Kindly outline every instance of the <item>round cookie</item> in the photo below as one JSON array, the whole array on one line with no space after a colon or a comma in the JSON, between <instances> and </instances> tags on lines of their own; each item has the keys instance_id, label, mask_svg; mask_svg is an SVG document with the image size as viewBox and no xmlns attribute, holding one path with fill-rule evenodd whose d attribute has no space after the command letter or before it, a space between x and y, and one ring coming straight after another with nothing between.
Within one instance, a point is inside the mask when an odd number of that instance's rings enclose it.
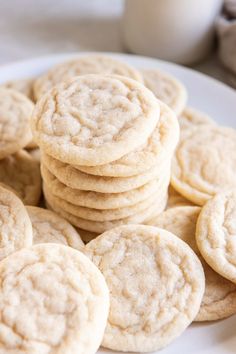
<instances>
[{"instance_id":1,"label":"round cookie","mask_svg":"<svg viewBox=\"0 0 236 354\"><path fill-rule=\"evenodd\" d=\"M30 100L34 101L33 94L33 87L34 79L19 79L17 80L10 80L2 84L1 87L9 89L13 89L21 93L29 98Z\"/></svg>"},{"instance_id":2,"label":"round cookie","mask_svg":"<svg viewBox=\"0 0 236 354\"><path fill-rule=\"evenodd\" d=\"M119 351L142 352L156 351L166 346L182 333L195 317L199 309L204 290L204 273L200 262L189 246L172 234L164 230L155 227L140 225L129 225L111 230L101 235L86 246L87 253L101 271L105 278L110 292L110 311L102 345L107 348Z\"/></svg>"},{"instance_id":3,"label":"round cookie","mask_svg":"<svg viewBox=\"0 0 236 354\"><path fill-rule=\"evenodd\" d=\"M218 273L236 284L236 226L236 190L233 191L223 192L216 195L205 204L202 210L198 220L196 232L196 239L198 247L202 255L208 264Z\"/></svg>"},{"instance_id":4,"label":"round cookie","mask_svg":"<svg viewBox=\"0 0 236 354\"><path fill-rule=\"evenodd\" d=\"M29 215L32 224L33 232L33 244L44 243L57 243L66 245L76 249L81 250L84 245L79 235L76 231L73 226L69 224L66 220L49 210L33 206L26 206L27 211Z\"/></svg>"},{"instance_id":5,"label":"round cookie","mask_svg":"<svg viewBox=\"0 0 236 354\"><path fill-rule=\"evenodd\" d=\"M211 268L208 265L201 256L196 243L195 237L196 225L201 209L200 207L188 206L183 206L181 207L175 207L162 213L150 222L148 224L165 229L179 237L189 245L197 255L201 262L205 273L206 282L205 291L202 301L201 306L195 321L207 321L218 320L232 315L236 313L236 285L219 275Z\"/></svg>"},{"instance_id":6,"label":"round cookie","mask_svg":"<svg viewBox=\"0 0 236 354\"><path fill-rule=\"evenodd\" d=\"M26 354L41 353L48 353L95 354L101 342L106 324L109 307L109 293L103 276L94 264L80 252L64 245L49 243L36 245L30 248L19 251L3 260L0 264L0 308L1 350L3 354L22 353Z\"/></svg>"},{"instance_id":7,"label":"round cookie","mask_svg":"<svg viewBox=\"0 0 236 354\"><path fill-rule=\"evenodd\" d=\"M128 177L140 174L157 165L161 165L164 161L169 159L176 147L179 139L179 127L177 118L167 105L159 101L160 107L160 118L156 127L146 143L142 146L117 160L105 165L95 166L73 166L83 172L94 175L116 177Z\"/></svg>"},{"instance_id":8,"label":"round cookie","mask_svg":"<svg viewBox=\"0 0 236 354\"><path fill-rule=\"evenodd\" d=\"M1 87L0 90L0 160L16 152L27 145L32 139L32 134L30 128L30 119L34 106L32 102L28 98L22 94L14 90L10 89L6 89Z\"/></svg>"},{"instance_id":9,"label":"round cookie","mask_svg":"<svg viewBox=\"0 0 236 354\"><path fill-rule=\"evenodd\" d=\"M69 81L58 85L42 97L37 103L31 120L34 137L39 146L48 154L66 163L90 166L102 165L118 159L145 143L155 128L159 118L160 110L159 104L152 92L136 81L122 76L85 75L76 77Z\"/></svg>"},{"instance_id":10,"label":"round cookie","mask_svg":"<svg viewBox=\"0 0 236 354\"><path fill-rule=\"evenodd\" d=\"M80 218L87 219L87 220L103 222L107 221L120 220L118 219L126 218L146 210L148 208L158 199L160 193L156 193L152 195L144 200L138 203L131 206L114 209L95 209L84 207L70 203L61 198L58 197L52 194L49 188L44 184L43 189L44 195L46 199L50 199L54 205L56 205L67 212Z\"/></svg>"},{"instance_id":11,"label":"round cookie","mask_svg":"<svg viewBox=\"0 0 236 354\"><path fill-rule=\"evenodd\" d=\"M1 260L9 255L22 248L32 246L32 228L30 219L24 206L20 199L11 191L0 186L0 217L1 221L0 230L0 260Z\"/></svg>"},{"instance_id":12,"label":"round cookie","mask_svg":"<svg viewBox=\"0 0 236 354\"><path fill-rule=\"evenodd\" d=\"M181 133L190 131L191 133L191 129L196 127L199 128L200 126L211 125L216 125L216 122L206 114L191 107L186 107L179 117L178 118L180 126L181 132Z\"/></svg>"},{"instance_id":13,"label":"round cookie","mask_svg":"<svg viewBox=\"0 0 236 354\"><path fill-rule=\"evenodd\" d=\"M182 83L178 80L172 76L160 70L156 69L142 69L141 72L143 76L145 86L149 88L155 95L159 99L169 106L177 115L181 114L186 104L187 100L187 93L186 89Z\"/></svg>"},{"instance_id":14,"label":"round cookie","mask_svg":"<svg viewBox=\"0 0 236 354\"><path fill-rule=\"evenodd\" d=\"M130 224L140 224L145 223L145 221L151 218L154 213L156 215L160 213L165 209L167 198L164 192L163 195L158 197L158 202L153 203L152 205L141 212L128 217L117 220L108 221L102 222L97 221L93 221L78 217L72 214L67 212L57 204L54 201L49 195L47 195L46 202L48 207L67 220L73 225L78 228L98 234L106 231L118 226Z\"/></svg>"},{"instance_id":15,"label":"round cookie","mask_svg":"<svg viewBox=\"0 0 236 354\"><path fill-rule=\"evenodd\" d=\"M171 208L179 206L193 206L193 203L192 203L180 194L170 185L168 191L168 197L167 208Z\"/></svg>"},{"instance_id":16,"label":"round cookie","mask_svg":"<svg viewBox=\"0 0 236 354\"><path fill-rule=\"evenodd\" d=\"M63 199L72 204L81 206L89 208L102 209L115 209L124 207L131 206L140 202L149 197L154 193L158 192L163 186L163 182L161 179L157 181L155 179L138 188L126 192L120 193L100 193L89 191L85 191L77 189L73 189L60 182L47 168L45 165L41 165L41 170L42 176L44 183L48 188L52 194ZM163 180L167 178L164 176Z\"/></svg>"},{"instance_id":17,"label":"round cookie","mask_svg":"<svg viewBox=\"0 0 236 354\"><path fill-rule=\"evenodd\" d=\"M79 57L69 61L61 63L55 66L46 73L35 80L34 85L34 94L37 100L54 86L70 79L76 76L90 74L112 75L113 74L129 77L140 82L143 82L142 76L136 69L125 63L121 61L108 56L92 54L88 56Z\"/></svg>"},{"instance_id":18,"label":"round cookie","mask_svg":"<svg viewBox=\"0 0 236 354\"><path fill-rule=\"evenodd\" d=\"M163 181L163 176L168 176L170 172L170 165L165 162L165 166L158 166L158 165L142 174L136 176L128 177L112 177L96 176L84 173L75 168L71 165L67 164L55 159L48 155L44 153L41 160L43 165L45 165L50 172L62 183L66 185L71 188L75 189L98 192L101 193L120 193L129 191L142 186L154 179L158 180L162 179ZM166 177L167 180L170 177Z\"/></svg>"},{"instance_id":19,"label":"round cookie","mask_svg":"<svg viewBox=\"0 0 236 354\"><path fill-rule=\"evenodd\" d=\"M25 150L21 150L13 155L9 156L4 159L0 160L0 182L1 182L13 188L26 205L37 205L39 201L41 194L41 179L39 163L31 157Z\"/></svg>"},{"instance_id":20,"label":"round cookie","mask_svg":"<svg viewBox=\"0 0 236 354\"><path fill-rule=\"evenodd\" d=\"M197 129L193 129L191 133L187 134L184 139L180 141L174 157L172 161L172 170L171 183L178 192L194 203L200 205L204 205L206 201L217 193L228 189L232 189L236 187L235 171L236 167L236 131L231 128L221 127L210 125L200 127Z\"/></svg>"}]
</instances>

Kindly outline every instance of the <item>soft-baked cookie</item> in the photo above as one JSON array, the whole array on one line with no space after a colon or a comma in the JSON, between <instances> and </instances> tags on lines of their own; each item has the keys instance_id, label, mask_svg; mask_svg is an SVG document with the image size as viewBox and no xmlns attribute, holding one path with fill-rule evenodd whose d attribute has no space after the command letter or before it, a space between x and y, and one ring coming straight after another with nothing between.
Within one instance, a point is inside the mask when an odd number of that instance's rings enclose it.
<instances>
[{"instance_id":1,"label":"soft-baked cookie","mask_svg":"<svg viewBox=\"0 0 236 354\"><path fill-rule=\"evenodd\" d=\"M30 126L30 119L34 106L34 104L25 96L17 91L10 89L6 89L1 87L0 90L0 159L8 156L16 152L27 145L31 141L32 137Z\"/></svg>"},{"instance_id":2,"label":"soft-baked cookie","mask_svg":"<svg viewBox=\"0 0 236 354\"><path fill-rule=\"evenodd\" d=\"M27 247L32 245L32 228L30 219L24 206L20 199L12 192L4 187L0 186L0 217L1 221L0 226L0 260L22 248Z\"/></svg>"},{"instance_id":3,"label":"soft-baked cookie","mask_svg":"<svg viewBox=\"0 0 236 354\"><path fill-rule=\"evenodd\" d=\"M170 185L168 191L168 197L167 208L170 208L180 206L190 206L194 205L193 203L188 200L180 194Z\"/></svg>"},{"instance_id":4,"label":"soft-baked cookie","mask_svg":"<svg viewBox=\"0 0 236 354\"><path fill-rule=\"evenodd\" d=\"M187 93L186 89L182 83L178 80L172 76L160 70L156 69L144 69L140 71L143 76L144 83L155 95L159 99L165 103L178 115L182 112L186 104L187 100Z\"/></svg>"},{"instance_id":5,"label":"soft-baked cookie","mask_svg":"<svg viewBox=\"0 0 236 354\"><path fill-rule=\"evenodd\" d=\"M44 184L43 189L44 195L46 199L50 199L54 205L56 205L67 212L80 218L87 219L87 220L103 222L108 221L118 220L124 218L130 217L135 214L140 213L150 207L154 203L158 200L160 193L156 193L152 195L140 202L136 204L130 206L114 209L102 209L104 210L99 209L89 208L73 204L63 199L52 194L49 188Z\"/></svg>"},{"instance_id":6,"label":"soft-baked cookie","mask_svg":"<svg viewBox=\"0 0 236 354\"><path fill-rule=\"evenodd\" d=\"M160 118L155 129L146 143L128 154L115 161L105 165L95 166L73 166L83 172L95 175L115 177L127 177L137 175L143 173L156 165L161 165L165 161L171 158L179 139L179 128L178 121L174 113L170 110L168 106L159 101L160 107Z\"/></svg>"},{"instance_id":7,"label":"soft-baked cookie","mask_svg":"<svg viewBox=\"0 0 236 354\"><path fill-rule=\"evenodd\" d=\"M143 82L142 76L139 71L127 64L121 61L108 56L95 54L91 54L87 56L82 56L71 60L66 62L61 63L55 66L46 73L35 80L34 85L34 94L37 100L38 99L49 90L56 85L68 80L76 76L90 74L112 75L113 74L120 75L131 78L140 82Z\"/></svg>"},{"instance_id":8,"label":"soft-baked cookie","mask_svg":"<svg viewBox=\"0 0 236 354\"><path fill-rule=\"evenodd\" d=\"M120 76L85 75L76 77L69 81L58 85L42 97L37 103L32 116L32 128L35 140L44 151L55 158L67 163L80 165L93 166L105 164L118 159L145 143L153 131L159 119L160 106L154 95L146 87L134 80Z\"/></svg>"},{"instance_id":9,"label":"soft-baked cookie","mask_svg":"<svg viewBox=\"0 0 236 354\"><path fill-rule=\"evenodd\" d=\"M207 126L203 126L196 129L192 129L192 132L187 134L184 139L180 141L174 157L172 161L172 170L171 183L178 192L194 203L202 206L206 201L217 193L225 190L235 188L236 184L235 172L236 168L236 130L229 128L212 125L208 124Z\"/></svg>"},{"instance_id":10,"label":"soft-baked cookie","mask_svg":"<svg viewBox=\"0 0 236 354\"><path fill-rule=\"evenodd\" d=\"M179 117L178 117L181 130L181 133L186 132L190 130L190 132L192 128L203 126L210 124L216 124L216 122L208 115L207 114L196 109L191 107L186 107Z\"/></svg>"},{"instance_id":11,"label":"soft-baked cookie","mask_svg":"<svg viewBox=\"0 0 236 354\"><path fill-rule=\"evenodd\" d=\"M116 228L105 233L90 242L86 247L88 254L104 275L110 292L110 311L102 345L113 350L133 352L143 352L156 351L166 346L182 333L195 317L199 309L204 290L204 273L200 262L189 246L172 234L164 230L155 227L140 225L130 225Z\"/></svg>"},{"instance_id":12,"label":"soft-baked cookie","mask_svg":"<svg viewBox=\"0 0 236 354\"><path fill-rule=\"evenodd\" d=\"M205 292L202 301L201 306L195 321L207 321L218 320L232 315L236 313L236 285L219 275L210 267L208 265L201 256L197 246L195 238L196 224L201 208L192 206L183 206L181 207L176 207L166 210L150 222L148 224L165 229L179 237L189 245L197 255L203 265L206 281Z\"/></svg>"},{"instance_id":13,"label":"soft-baked cookie","mask_svg":"<svg viewBox=\"0 0 236 354\"><path fill-rule=\"evenodd\" d=\"M89 208L102 209L115 209L124 207L131 206L140 202L149 197L154 193L160 191L163 187L164 179L166 179L166 176L164 176L163 181L161 179L157 181L155 179L138 188L126 192L120 193L101 193L89 191L85 191L77 189L73 189L60 182L47 168L45 165L41 165L41 170L42 176L44 183L48 188L52 194L67 201L68 202L77 205Z\"/></svg>"},{"instance_id":14,"label":"soft-baked cookie","mask_svg":"<svg viewBox=\"0 0 236 354\"><path fill-rule=\"evenodd\" d=\"M33 206L26 206L27 211L29 215L32 224L33 232L33 244L44 243L57 243L66 245L76 249L81 250L84 245L77 231L64 219L55 213L49 210Z\"/></svg>"},{"instance_id":15,"label":"soft-baked cookie","mask_svg":"<svg viewBox=\"0 0 236 354\"><path fill-rule=\"evenodd\" d=\"M199 250L206 261L215 271L236 284L236 190L223 192L216 195L205 204L202 210L198 220L196 232L196 239Z\"/></svg>"},{"instance_id":16,"label":"soft-baked cookie","mask_svg":"<svg viewBox=\"0 0 236 354\"><path fill-rule=\"evenodd\" d=\"M101 342L106 324L109 307L109 293L103 276L94 264L80 252L64 245L48 243L46 244L39 244L17 252L3 260L0 264L0 334L1 338L0 351L5 354L21 353L28 354L45 353L95 354Z\"/></svg>"},{"instance_id":17,"label":"soft-baked cookie","mask_svg":"<svg viewBox=\"0 0 236 354\"><path fill-rule=\"evenodd\" d=\"M26 205L37 205L39 201L41 193L41 179L39 163L28 153L25 150L21 150L15 154L0 160L0 181L14 189L19 196Z\"/></svg>"},{"instance_id":18,"label":"soft-baked cookie","mask_svg":"<svg viewBox=\"0 0 236 354\"><path fill-rule=\"evenodd\" d=\"M1 87L9 89L13 89L23 94L33 101L34 101L33 92L33 85L34 79L19 79L15 80L10 80L2 84L1 84L0 88Z\"/></svg>"},{"instance_id":19,"label":"soft-baked cookie","mask_svg":"<svg viewBox=\"0 0 236 354\"><path fill-rule=\"evenodd\" d=\"M138 188L155 179L158 180L162 180L165 175L168 181L169 180L170 168L169 164L165 162L163 166L155 166L142 174L130 177L114 177L96 176L84 173L75 168L71 165L62 162L44 153L43 153L41 158L42 164L46 166L49 171L62 183L66 185L71 188L75 189L98 192L101 193L120 193L132 190Z\"/></svg>"},{"instance_id":20,"label":"soft-baked cookie","mask_svg":"<svg viewBox=\"0 0 236 354\"><path fill-rule=\"evenodd\" d=\"M49 208L57 213L67 220L73 225L78 228L98 234L106 231L118 226L130 224L140 224L145 223L145 221L151 218L155 214L156 215L162 212L166 208L167 196L164 192L163 195L160 195L157 201L143 211L135 214L129 217L124 218L116 220L100 222L98 221L93 221L78 217L66 211L50 197L50 193L46 197L46 203Z\"/></svg>"}]
</instances>

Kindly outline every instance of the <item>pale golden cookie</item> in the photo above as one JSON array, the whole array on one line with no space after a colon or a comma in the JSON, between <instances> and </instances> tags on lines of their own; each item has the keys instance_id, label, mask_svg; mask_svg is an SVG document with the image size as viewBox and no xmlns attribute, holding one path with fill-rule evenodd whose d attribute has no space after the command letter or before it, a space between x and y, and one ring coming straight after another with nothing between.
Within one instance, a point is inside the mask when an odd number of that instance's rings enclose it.
<instances>
[{"instance_id":1,"label":"pale golden cookie","mask_svg":"<svg viewBox=\"0 0 236 354\"><path fill-rule=\"evenodd\" d=\"M94 264L80 252L64 245L50 243L35 245L30 248L19 251L3 260L0 264L0 333L1 339L0 352L6 354L57 354L61 353L80 354L95 354L102 340L109 310L109 293L103 276Z\"/></svg>"},{"instance_id":2,"label":"pale golden cookie","mask_svg":"<svg viewBox=\"0 0 236 354\"><path fill-rule=\"evenodd\" d=\"M128 177L112 177L96 176L84 173L78 170L71 165L67 164L55 159L48 155L44 153L41 158L42 164L46 166L49 171L62 183L66 185L71 188L75 189L98 192L101 193L121 193L129 191L142 186L154 179L159 180L163 180L163 176L166 176L166 179L169 179L170 169L170 165L166 163L162 166L156 166L142 174L136 176Z\"/></svg>"},{"instance_id":3,"label":"pale golden cookie","mask_svg":"<svg viewBox=\"0 0 236 354\"><path fill-rule=\"evenodd\" d=\"M140 202L149 197L154 193L160 191L163 187L164 180L166 180L166 176L163 176L163 180L152 180L144 185L140 187L126 192L120 193L100 193L89 191L85 191L77 189L73 189L60 182L47 168L47 167L41 164L41 171L43 179L45 184L52 194L65 200L73 204L89 208L102 209L115 209L124 207L131 206Z\"/></svg>"},{"instance_id":4,"label":"pale golden cookie","mask_svg":"<svg viewBox=\"0 0 236 354\"><path fill-rule=\"evenodd\" d=\"M168 191L168 199L167 208L170 208L180 206L191 206L195 205L180 194L170 185Z\"/></svg>"},{"instance_id":5,"label":"pale golden cookie","mask_svg":"<svg viewBox=\"0 0 236 354\"><path fill-rule=\"evenodd\" d=\"M158 198L158 203L157 201L147 209L139 213L133 215L129 217L117 220L101 222L97 221L93 221L78 217L67 212L53 201L50 197L50 195L47 195L46 202L48 207L67 220L73 225L78 228L98 234L102 234L101 233L118 226L130 224L140 224L145 223L145 221L151 218L154 213L157 214L162 212L165 208L167 199L167 195L164 194Z\"/></svg>"},{"instance_id":6,"label":"pale golden cookie","mask_svg":"<svg viewBox=\"0 0 236 354\"><path fill-rule=\"evenodd\" d=\"M203 266L206 279L206 286L199 313L195 319L195 321L205 321L218 320L232 315L236 313L236 285L222 277L213 270L208 265L201 256L196 243L195 238L196 225L199 214L201 210L199 207L184 206L180 207L176 207L163 212L148 224L165 229L179 237L189 245L198 256Z\"/></svg>"},{"instance_id":7,"label":"pale golden cookie","mask_svg":"<svg viewBox=\"0 0 236 354\"><path fill-rule=\"evenodd\" d=\"M145 210L157 201L160 193L156 193L152 195L140 202L136 204L130 206L114 209L97 209L84 207L77 205L75 205L67 201L52 194L49 188L44 184L43 189L44 195L46 199L50 199L54 205L56 205L67 212L77 217L93 221L97 221L101 222L117 220L124 218L130 217Z\"/></svg>"},{"instance_id":8,"label":"pale golden cookie","mask_svg":"<svg viewBox=\"0 0 236 354\"><path fill-rule=\"evenodd\" d=\"M179 122L181 130L181 133L187 131L191 130L193 128L203 126L210 124L216 125L216 122L206 114L191 107L186 107L179 117Z\"/></svg>"},{"instance_id":9,"label":"pale golden cookie","mask_svg":"<svg viewBox=\"0 0 236 354\"><path fill-rule=\"evenodd\" d=\"M76 58L66 62L61 63L55 66L46 73L35 80L34 87L34 93L36 98L38 99L49 90L56 85L68 80L76 76L89 74L93 74L110 75L114 74L132 78L133 79L138 81L143 82L142 76L136 69L125 63L121 61L108 56L93 54L88 55L90 56L85 56Z\"/></svg>"},{"instance_id":10,"label":"pale golden cookie","mask_svg":"<svg viewBox=\"0 0 236 354\"><path fill-rule=\"evenodd\" d=\"M59 216L55 213L46 209L41 208L32 206L26 206L27 211L29 215L32 224L33 232L33 244L42 243L57 243L66 245L76 249L81 250L84 245L79 235L76 231L73 226L69 224L66 220Z\"/></svg>"},{"instance_id":11,"label":"pale golden cookie","mask_svg":"<svg viewBox=\"0 0 236 354\"><path fill-rule=\"evenodd\" d=\"M206 201L217 193L228 189L232 189L236 187L236 180L235 176L236 164L236 132L234 129L212 125L211 124L194 129L180 142L172 162L172 170L171 183L177 191L195 204L203 205Z\"/></svg>"},{"instance_id":12,"label":"pale golden cookie","mask_svg":"<svg viewBox=\"0 0 236 354\"><path fill-rule=\"evenodd\" d=\"M110 311L102 345L113 350L133 352L145 352L156 351L166 346L182 333L195 317L199 309L204 290L204 273L200 262L189 246L172 234L164 230L155 227L140 225L130 225L110 230L89 243L86 247L88 254L104 275L110 292Z\"/></svg>"},{"instance_id":13,"label":"pale golden cookie","mask_svg":"<svg viewBox=\"0 0 236 354\"><path fill-rule=\"evenodd\" d=\"M178 116L182 112L186 104L187 100L187 93L186 89L182 83L178 80L172 76L160 70L156 69L145 69L140 71L143 75L144 83L155 95L159 99L168 105Z\"/></svg>"},{"instance_id":14,"label":"pale golden cookie","mask_svg":"<svg viewBox=\"0 0 236 354\"><path fill-rule=\"evenodd\" d=\"M207 202L202 209L201 213L198 220L196 232L196 239L199 250L206 261L215 271L236 284L236 190L223 193L219 193Z\"/></svg>"},{"instance_id":15,"label":"pale golden cookie","mask_svg":"<svg viewBox=\"0 0 236 354\"><path fill-rule=\"evenodd\" d=\"M16 152L27 145L32 139L32 134L30 128L30 119L34 106L32 102L28 98L22 94L14 90L10 89L0 88L0 159L8 156Z\"/></svg>"},{"instance_id":16,"label":"pale golden cookie","mask_svg":"<svg viewBox=\"0 0 236 354\"><path fill-rule=\"evenodd\" d=\"M30 205L37 205L39 201L41 193L41 179L39 163L32 158L25 150L21 150L17 153L0 160L0 181L14 189L19 196L25 204Z\"/></svg>"},{"instance_id":17,"label":"pale golden cookie","mask_svg":"<svg viewBox=\"0 0 236 354\"><path fill-rule=\"evenodd\" d=\"M163 164L163 161L170 159L177 145L179 138L179 128L178 121L174 113L164 103L160 102L160 118L158 124L146 143L128 154L117 160L108 164L93 167L85 166L74 166L83 172L95 175L115 177L127 177L137 175L146 171L154 166Z\"/></svg>"},{"instance_id":18,"label":"pale golden cookie","mask_svg":"<svg viewBox=\"0 0 236 354\"><path fill-rule=\"evenodd\" d=\"M34 101L33 92L33 87L34 79L20 79L16 80L10 80L2 84L0 87L11 89L13 89L23 94L33 101Z\"/></svg>"},{"instance_id":19,"label":"pale golden cookie","mask_svg":"<svg viewBox=\"0 0 236 354\"><path fill-rule=\"evenodd\" d=\"M20 199L11 191L0 186L0 217L1 221L0 228L0 260L22 248L27 247L32 245L32 228L30 219L24 206Z\"/></svg>"},{"instance_id":20,"label":"pale golden cookie","mask_svg":"<svg viewBox=\"0 0 236 354\"><path fill-rule=\"evenodd\" d=\"M105 164L118 159L145 143L153 131L159 119L160 106L154 95L141 84L134 80L120 76L112 76L86 75L76 77L70 81L59 85L43 96L37 103L32 116L32 128L35 140L46 153L64 162L72 164L92 166Z\"/></svg>"}]
</instances>

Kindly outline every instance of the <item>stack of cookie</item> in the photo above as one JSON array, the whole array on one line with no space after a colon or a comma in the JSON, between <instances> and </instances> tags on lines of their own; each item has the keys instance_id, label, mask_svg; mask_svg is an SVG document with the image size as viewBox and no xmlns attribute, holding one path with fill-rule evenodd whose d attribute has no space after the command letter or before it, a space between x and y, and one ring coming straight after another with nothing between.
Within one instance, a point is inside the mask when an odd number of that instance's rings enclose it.
<instances>
[{"instance_id":1,"label":"stack of cookie","mask_svg":"<svg viewBox=\"0 0 236 354\"><path fill-rule=\"evenodd\" d=\"M132 79L122 76L82 75L74 78L53 88L37 102L32 121L32 127L35 139L41 148L42 156L41 170L44 183L44 193L48 206L65 218L78 228L98 234L115 226L133 223L141 223L164 210L167 199L167 193L170 177L170 166L173 153L179 139L179 129L176 116L165 104L157 100L153 93L140 83Z\"/></svg>"}]
</instances>

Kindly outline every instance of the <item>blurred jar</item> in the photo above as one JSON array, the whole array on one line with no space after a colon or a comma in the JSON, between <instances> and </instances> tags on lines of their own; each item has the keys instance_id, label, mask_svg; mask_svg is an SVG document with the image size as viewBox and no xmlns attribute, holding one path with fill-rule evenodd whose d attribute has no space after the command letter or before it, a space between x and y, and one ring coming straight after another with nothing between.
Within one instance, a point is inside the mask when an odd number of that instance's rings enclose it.
<instances>
[{"instance_id":1,"label":"blurred jar","mask_svg":"<svg viewBox=\"0 0 236 354\"><path fill-rule=\"evenodd\" d=\"M126 0L124 12L123 30L124 42L127 49L132 52L139 54L158 57L158 58L176 62L182 64L192 64L201 60L211 51L214 37L215 20L221 9L223 0Z\"/></svg>"}]
</instances>

